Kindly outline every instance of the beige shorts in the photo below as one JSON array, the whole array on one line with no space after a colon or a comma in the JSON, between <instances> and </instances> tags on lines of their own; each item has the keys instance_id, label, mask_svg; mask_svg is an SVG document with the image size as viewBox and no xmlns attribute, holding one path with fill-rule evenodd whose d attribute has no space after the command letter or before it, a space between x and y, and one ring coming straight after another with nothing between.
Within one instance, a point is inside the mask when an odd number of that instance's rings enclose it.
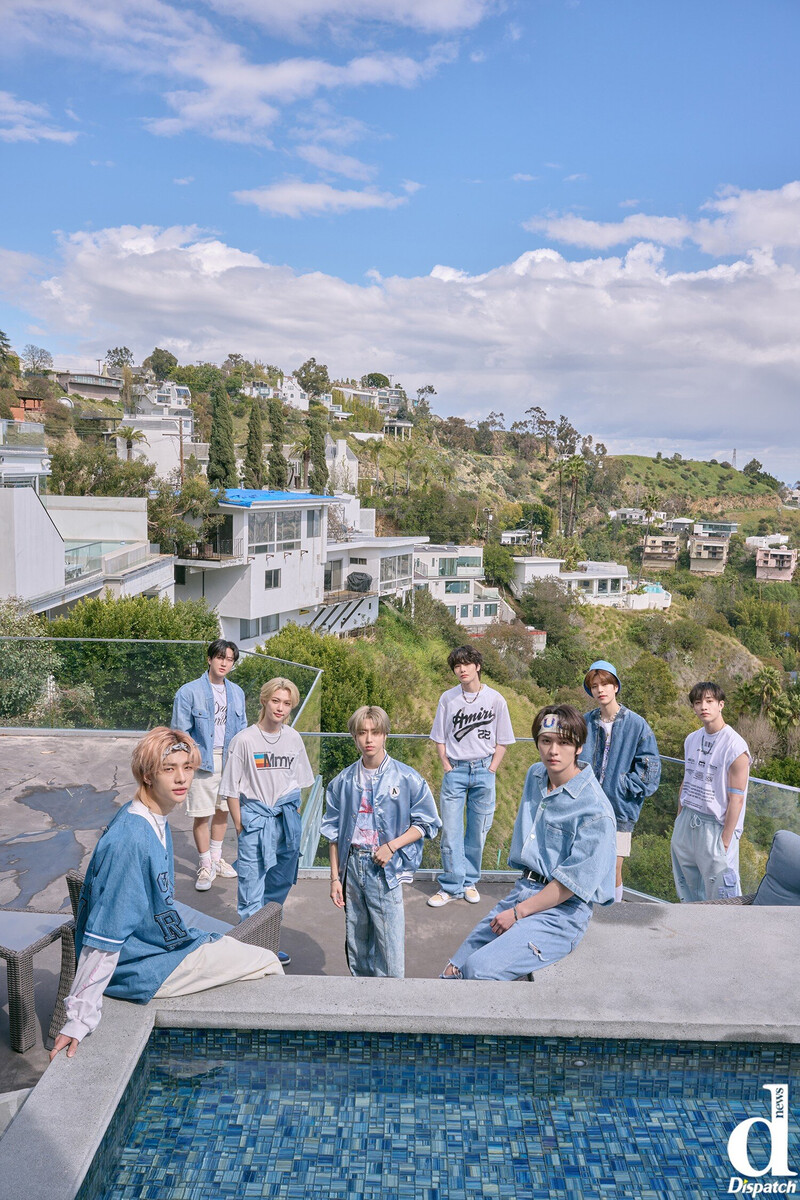
<instances>
[{"instance_id":1,"label":"beige shorts","mask_svg":"<svg viewBox=\"0 0 800 1200\"><path fill-rule=\"evenodd\" d=\"M214 772L197 770L186 802L185 813L193 818L212 817L217 809L228 812L227 798L218 795L222 776L222 760L223 754L221 750L214 750Z\"/></svg>"},{"instance_id":2,"label":"beige shorts","mask_svg":"<svg viewBox=\"0 0 800 1200\"><path fill-rule=\"evenodd\" d=\"M218 940L206 943L189 953L166 979L155 995L158 999L191 994L236 981L257 979L269 975L279 975L285 973L274 952L224 936Z\"/></svg>"},{"instance_id":3,"label":"beige shorts","mask_svg":"<svg viewBox=\"0 0 800 1200\"><path fill-rule=\"evenodd\" d=\"M625 832L617 830L616 837L616 851L617 857L629 857L631 854L631 843L632 835L630 831Z\"/></svg>"}]
</instances>

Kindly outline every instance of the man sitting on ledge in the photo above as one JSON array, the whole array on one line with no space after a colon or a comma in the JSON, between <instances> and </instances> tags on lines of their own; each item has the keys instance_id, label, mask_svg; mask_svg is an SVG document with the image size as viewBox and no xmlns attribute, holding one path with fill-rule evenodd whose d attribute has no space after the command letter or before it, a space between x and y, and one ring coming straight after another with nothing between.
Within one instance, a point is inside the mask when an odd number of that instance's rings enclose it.
<instances>
[{"instance_id":1,"label":"man sitting on ledge","mask_svg":"<svg viewBox=\"0 0 800 1200\"><path fill-rule=\"evenodd\" d=\"M576 762L587 734L584 718L570 705L544 706L534 719L532 730L542 761L529 767L513 834L508 865L523 871L515 887L474 929L451 958L442 978L513 980L564 958L586 933L593 905L614 903L616 856L616 822L613 810L590 766Z\"/></svg>"},{"instance_id":2,"label":"man sitting on ledge","mask_svg":"<svg viewBox=\"0 0 800 1200\"><path fill-rule=\"evenodd\" d=\"M185 800L200 759L198 747L186 733L161 726L152 730L137 744L132 756L132 771L139 786L135 798L119 810L95 846L80 897L75 936L78 967L71 993L65 1000L67 1021L54 1043L51 1060L66 1046L68 1057L73 1057L82 1038L95 1029L100 1020L103 994L140 1003L202 991L226 983L284 973L274 952L186 926L174 905L174 875L172 841L166 816Z\"/></svg>"}]
</instances>

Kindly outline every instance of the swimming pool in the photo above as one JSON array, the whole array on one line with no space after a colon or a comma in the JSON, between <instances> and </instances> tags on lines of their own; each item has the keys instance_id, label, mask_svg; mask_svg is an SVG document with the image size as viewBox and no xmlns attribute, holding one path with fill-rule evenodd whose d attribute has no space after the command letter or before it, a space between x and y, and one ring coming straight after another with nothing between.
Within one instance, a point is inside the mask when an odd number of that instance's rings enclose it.
<instances>
[{"instance_id":1,"label":"swimming pool","mask_svg":"<svg viewBox=\"0 0 800 1200\"><path fill-rule=\"evenodd\" d=\"M667 1197L703 1200L727 1192L732 1170L725 1149L734 1125L752 1116L769 1116L764 1083L790 1082L791 1161L800 1120L800 1045L751 1045L608 1040L257 1030L158 1029L153 1032L80 1192L80 1200L210 1200L220 1197L331 1197L343 1200L465 1200L491 1196L503 1200L549 1200L556 1195L583 1200L662 1200ZM761 1125L749 1138L752 1162L766 1164L769 1154Z\"/></svg>"}]
</instances>

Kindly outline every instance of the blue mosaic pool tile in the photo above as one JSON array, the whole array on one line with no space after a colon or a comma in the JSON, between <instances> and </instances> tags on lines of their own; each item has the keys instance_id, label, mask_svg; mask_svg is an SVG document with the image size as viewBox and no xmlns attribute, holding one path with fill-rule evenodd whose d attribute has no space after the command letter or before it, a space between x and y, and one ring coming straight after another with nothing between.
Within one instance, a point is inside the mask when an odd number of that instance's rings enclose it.
<instances>
[{"instance_id":1,"label":"blue mosaic pool tile","mask_svg":"<svg viewBox=\"0 0 800 1200\"><path fill-rule=\"evenodd\" d=\"M703 1200L726 1191L731 1170L724 1152L729 1133L737 1122L765 1110L763 1082L793 1080L796 1128L800 1047L477 1037L454 1038L422 1035L163 1030L154 1033L82 1189L80 1200L213 1200L217 1197L335 1200L551 1200ZM751 1138L751 1155L759 1154L758 1132Z\"/></svg>"}]
</instances>

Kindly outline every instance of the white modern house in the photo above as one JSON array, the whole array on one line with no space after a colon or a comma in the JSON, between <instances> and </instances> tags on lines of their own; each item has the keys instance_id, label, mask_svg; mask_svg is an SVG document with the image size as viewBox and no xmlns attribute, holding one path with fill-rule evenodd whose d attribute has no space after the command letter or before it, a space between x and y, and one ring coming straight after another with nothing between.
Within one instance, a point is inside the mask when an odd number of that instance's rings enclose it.
<instances>
[{"instance_id":1,"label":"white modern house","mask_svg":"<svg viewBox=\"0 0 800 1200\"><path fill-rule=\"evenodd\" d=\"M173 599L173 555L163 555L148 541L146 500L142 498L41 496L31 487L0 489L0 558L5 566L0 576L0 597L19 597L30 610L53 617L64 614L78 599L110 593L119 597L143 594Z\"/></svg>"},{"instance_id":2,"label":"white modern house","mask_svg":"<svg viewBox=\"0 0 800 1200\"><path fill-rule=\"evenodd\" d=\"M44 424L33 421L20 421L1 419L0 424L0 488L11 488L30 487L37 493L46 489L46 482L51 472L51 460L45 444Z\"/></svg>"},{"instance_id":3,"label":"white modern house","mask_svg":"<svg viewBox=\"0 0 800 1200\"><path fill-rule=\"evenodd\" d=\"M343 634L376 622L380 598L401 598L412 586L412 551L417 538L383 538L374 536L374 510L361 511L356 497L229 488L217 509L223 520L209 542L199 541L175 561L175 599L203 598L219 614L223 635L249 650L289 623L312 626L316 631ZM336 510L329 524L329 510Z\"/></svg>"},{"instance_id":4,"label":"white modern house","mask_svg":"<svg viewBox=\"0 0 800 1200\"><path fill-rule=\"evenodd\" d=\"M647 509L634 507L628 508L612 509L608 511L608 515L611 520L617 520L624 524L639 525L661 525L666 520L667 512L659 510L651 512L648 517Z\"/></svg>"},{"instance_id":5,"label":"white modern house","mask_svg":"<svg viewBox=\"0 0 800 1200\"><path fill-rule=\"evenodd\" d=\"M662 588L661 583L645 582L638 586L629 577L628 567L621 563L588 561L578 563L578 570L562 571L563 560L533 556L514 558L514 578L510 586L515 596L521 598L526 588L539 579L555 579L566 589L576 594L584 603L638 610L670 608L671 594Z\"/></svg>"},{"instance_id":6,"label":"white modern house","mask_svg":"<svg viewBox=\"0 0 800 1200\"><path fill-rule=\"evenodd\" d=\"M417 539L414 556L414 571L415 587L427 589L434 598L444 603L457 622L472 632L479 632L492 623L513 621L516 617L513 609L501 596L498 589L483 584L483 547L479 545L423 544Z\"/></svg>"},{"instance_id":7,"label":"white modern house","mask_svg":"<svg viewBox=\"0 0 800 1200\"><path fill-rule=\"evenodd\" d=\"M181 463L186 464L192 454L204 470L208 461L208 444L196 439L190 388L168 380L155 385L145 385L136 394L136 412L124 414L123 424L143 433L146 441L132 443L130 453L132 460L145 460L155 465L157 477L165 478L181 468ZM129 457L126 439L116 437L115 441L117 456L122 459Z\"/></svg>"}]
</instances>

